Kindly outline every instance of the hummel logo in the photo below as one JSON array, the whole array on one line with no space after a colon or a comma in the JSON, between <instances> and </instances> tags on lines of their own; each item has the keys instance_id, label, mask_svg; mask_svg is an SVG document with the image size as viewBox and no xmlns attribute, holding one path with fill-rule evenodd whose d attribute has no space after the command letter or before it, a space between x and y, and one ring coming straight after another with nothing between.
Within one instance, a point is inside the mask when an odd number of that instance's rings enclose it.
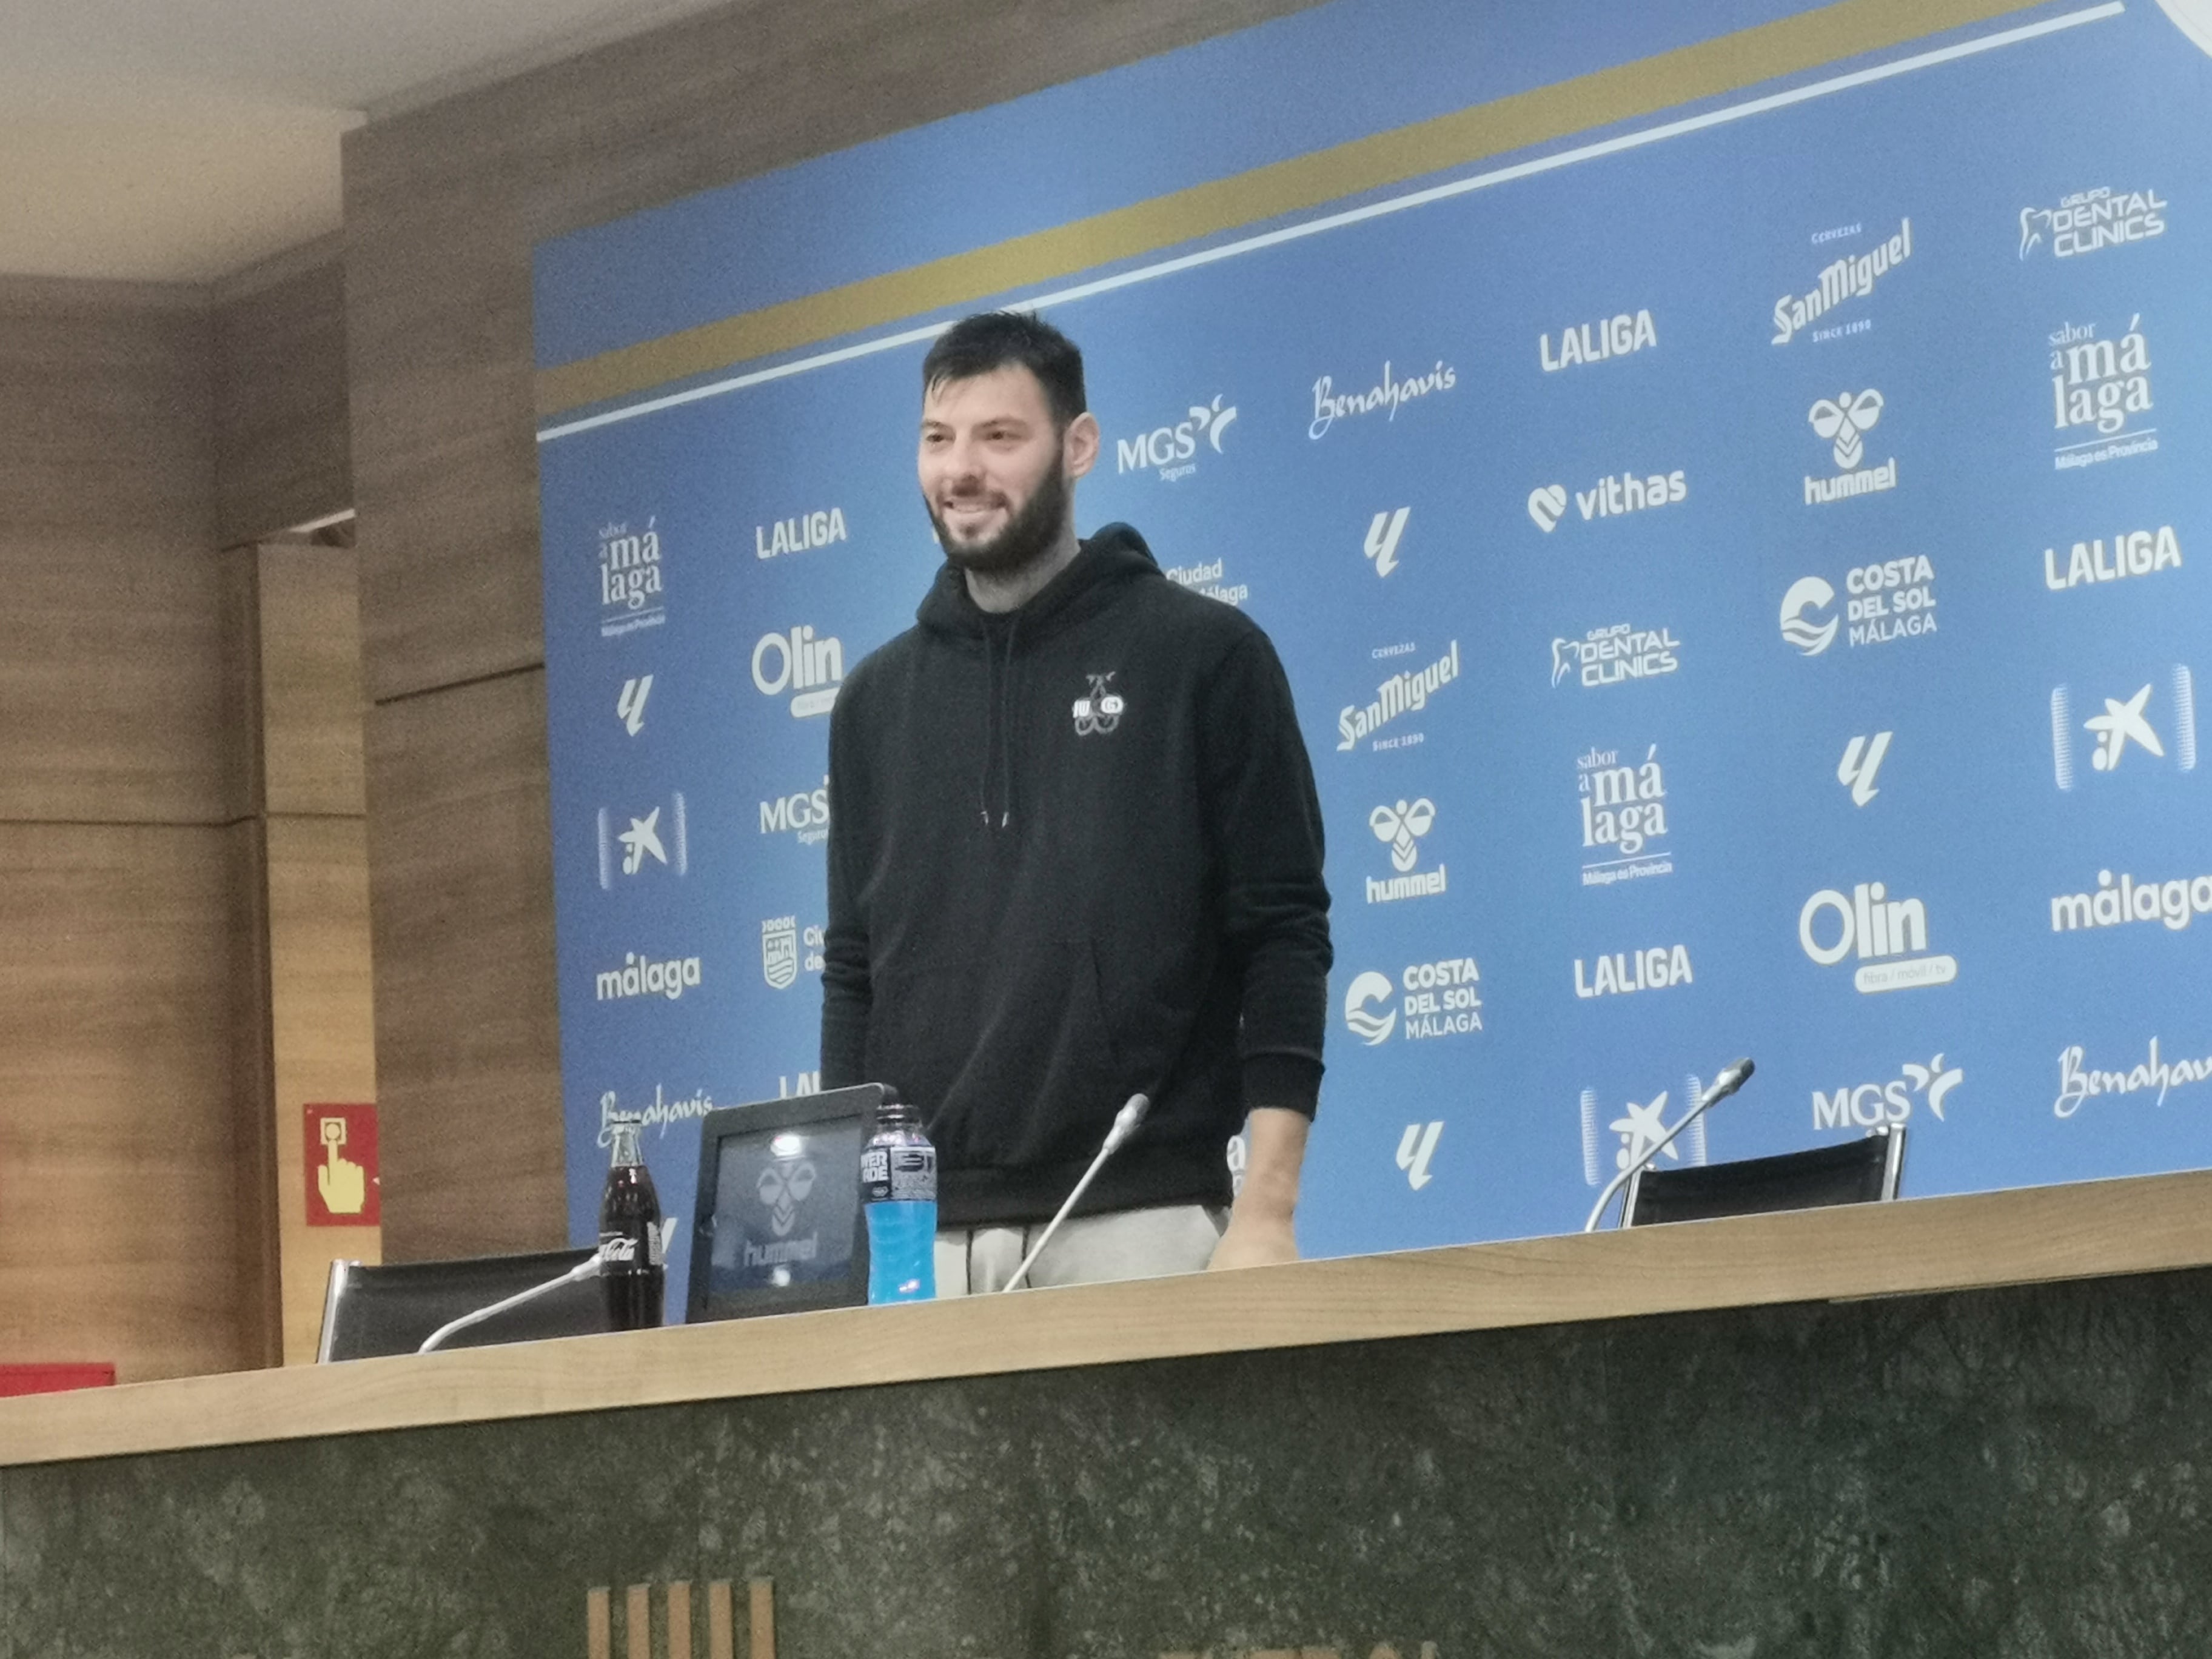
<instances>
[{"instance_id":1,"label":"hummel logo","mask_svg":"<svg viewBox=\"0 0 2212 1659\"><path fill-rule=\"evenodd\" d=\"M1387 577L1395 568L1397 562L1396 550L1410 513L1410 507L1400 507L1394 513L1388 509L1376 514L1365 538L1364 554L1374 563L1377 577Z\"/></svg>"},{"instance_id":2,"label":"hummel logo","mask_svg":"<svg viewBox=\"0 0 2212 1659\"><path fill-rule=\"evenodd\" d=\"M1837 400L1820 399L1812 406L1808 417L1818 436L1832 441L1832 455L1838 468L1847 471L1857 468L1863 459L1862 434L1876 426L1885 404L1880 392L1870 389L1857 394L1845 392Z\"/></svg>"},{"instance_id":3,"label":"hummel logo","mask_svg":"<svg viewBox=\"0 0 2212 1659\"><path fill-rule=\"evenodd\" d=\"M647 675L626 680L618 696L617 714L629 734L634 738L641 731L647 702L653 682L653 676Z\"/></svg>"},{"instance_id":4,"label":"hummel logo","mask_svg":"<svg viewBox=\"0 0 2212 1659\"><path fill-rule=\"evenodd\" d=\"M1429 799L1422 798L1409 804L1401 799L1393 805L1379 805L1370 813L1370 826L1376 838L1390 845L1392 866L1401 872L1412 872L1419 859L1418 839L1426 834L1434 823L1435 809Z\"/></svg>"}]
</instances>

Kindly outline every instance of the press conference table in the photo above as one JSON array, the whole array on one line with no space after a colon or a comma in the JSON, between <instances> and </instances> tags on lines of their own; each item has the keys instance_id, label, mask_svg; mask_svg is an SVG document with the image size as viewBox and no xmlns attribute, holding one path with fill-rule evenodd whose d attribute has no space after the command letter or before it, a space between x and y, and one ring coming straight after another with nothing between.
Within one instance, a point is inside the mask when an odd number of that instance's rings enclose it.
<instances>
[{"instance_id":1,"label":"press conference table","mask_svg":"<svg viewBox=\"0 0 2212 1659\"><path fill-rule=\"evenodd\" d=\"M683 1656L748 1650L720 1583L772 1579L783 1655L1326 1654L1627 1651L1642 1632L1664 1651L1767 1652L1781 1638L1917 1630L1938 1618L1968 1647L2101 1618L2122 1635L2160 1607L2162 1651L2211 1651L2212 1520L2199 1519L2192 1470L2212 1451L2212 1171L1293 1264L1289 1267L187 1379L0 1402L0 1654L531 1652Z\"/></svg>"}]
</instances>

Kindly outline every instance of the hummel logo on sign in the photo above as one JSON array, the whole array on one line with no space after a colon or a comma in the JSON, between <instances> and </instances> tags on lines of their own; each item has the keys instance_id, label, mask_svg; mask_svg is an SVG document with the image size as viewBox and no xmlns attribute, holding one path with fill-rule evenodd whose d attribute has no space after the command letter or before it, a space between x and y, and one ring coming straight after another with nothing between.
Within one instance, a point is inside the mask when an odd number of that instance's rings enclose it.
<instances>
[{"instance_id":1,"label":"hummel logo on sign","mask_svg":"<svg viewBox=\"0 0 2212 1659\"><path fill-rule=\"evenodd\" d=\"M1117 671L1110 671L1103 674L1088 674L1090 694L1073 702L1073 709L1075 732L1079 737L1112 734L1127 707L1123 698L1108 689Z\"/></svg>"},{"instance_id":2,"label":"hummel logo on sign","mask_svg":"<svg viewBox=\"0 0 2212 1659\"><path fill-rule=\"evenodd\" d=\"M1856 394L1847 392L1836 400L1820 399L1812 406L1808 418L1819 437L1832 441L1832 453L1837 467L1847 471L1856 468L1863 458L1862 435L1878 423L1884 404L1880 392L1870 389Z\"/></svg>"},{"instance_id":3,"label":"hummel logo on sign","mask_svg":"<svg viewBox=\"0 0 2212 1659\"><path fill-rule=\"evenodd\" d=\"M1395 1158L1398 1168L1406 1173L1411 1188L1418 1192L1432 1180L1428 1167L1444 1126L1441 1120L1425 1123L1416 1122L1407 1125Z\"/></svg>"},{"instance_id":4,"label":"hummel logo on sign","mask_svg":"<svg viewBox=\"0 0 2212 1659\"><path fill-rule=\"evenodd\" d=\"M1563 485L1553 484L1533 489L1528 499L1527 507L1529 515L1540 531L1548 534L1553 530L1565 512L1568 502L1568 492Z\"/></svg>"},{"instance_id":5,"label":"hummel logo on sign","mask_svg":"<svg viewBox=\"0 0 2212 1659\"><path fill-rule=\"evenodd\" d=\"M1396 550L1410 513L1410 507L1400 507L1394 513L1388 509L1376 514L1367 533L1364 544L1365 557L1374 563L1377 577L1388 577L1397 566Z\"/></svg>"},{"instance_id":6,"label":"hummel logo on sign","mask_svg":"<svg viewBox=\"0 0 2212 1659\"><path fill-rule=\"evenodd\" d=\"M647 675L626 680L618 696L617 713L627 732L633 738L640 733L643 724L646 704L653 682L653 676Z\"/></svg>"},{"instance_id":7,"label":"hummel logo on sign","mask_svg":"<svg viewBox=\"0 0 2212 1659\"><path fill-rule=\"evenodd\" d=\"M1856 735L1850 740L1836 774L1838 782L1849 787L1855 806L1864 807L1879 792L1875 781L1893 735L1890 731L1876 732L1871 738Z\"/></svg>"},{"instance_id":8,"label":"hummel logo on sign","mask_svg":"<svg viewBox=\"0 0 2212 1659\"><path fill-rule=\"evenodd\" d=\"M1390 845L1392 866L1401 873L1413 871L1419 860L1418 840L1431 829L1435 815L1434 805L1425 797L1409 804L1402 799L1391 805L1377 806L1370 815L1370 826L1376 838Z\"/></svg>"}]
</instances>

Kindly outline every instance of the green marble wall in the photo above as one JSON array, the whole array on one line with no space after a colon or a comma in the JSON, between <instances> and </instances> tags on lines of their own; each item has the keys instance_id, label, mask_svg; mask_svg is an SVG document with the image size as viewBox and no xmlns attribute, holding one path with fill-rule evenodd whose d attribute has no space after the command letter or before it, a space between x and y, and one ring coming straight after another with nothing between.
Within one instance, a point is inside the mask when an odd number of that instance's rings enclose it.
<instances>
[{"instance_id":1,"label":"green marble wall","mask_svg":"<svg viewBox=\"0 0 2212 1659\"><path fill-rule=\"evenodd\" d=\"M626 1584L736 1578L742 1656L745 1578L775 1577L782 1659L1126 1659L1259 1650L1478 1656L2094 1659L2212 1655L2212 1273L2196 1272L1982 1293L1697 1315L971 1380L0 1471L0 1659L582 1659L586 1587L613 1586L617 1655ZM692 1654L707 1659L703 1589Z\"/></svg>"}]
</instances>

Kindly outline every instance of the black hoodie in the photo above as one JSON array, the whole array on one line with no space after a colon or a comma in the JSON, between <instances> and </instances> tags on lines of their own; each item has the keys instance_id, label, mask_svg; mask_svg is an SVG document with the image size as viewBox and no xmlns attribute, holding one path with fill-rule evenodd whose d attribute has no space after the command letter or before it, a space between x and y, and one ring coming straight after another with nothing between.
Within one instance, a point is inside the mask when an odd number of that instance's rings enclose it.
<instances>
[{"instance_id":1,"label":"black hoodie","mask_svg":"<svg viewBox=\"0 0 2212 1659\"><path fill-rule=\"evenodd\" d=\"M859 665L839 692L830 730L829 893L822 1056L824 1087L881 1080L921 1108L940 1160L940 1223L948 1226L1043 1219L1066 1199L1131 1092L1152 1096L1151 1118L1085 1194L1083 1212L1230 1199L1224 1148L1250 1105L1313 1111L1320 1078L1330 955L1319 807L1288 684L1269 641L1242 612L1166 580L1137 532L1120 524L1103 529L1044 589L1012 614L986 614L946 563L908 629Z\"/></svg>"}]
</instances>

